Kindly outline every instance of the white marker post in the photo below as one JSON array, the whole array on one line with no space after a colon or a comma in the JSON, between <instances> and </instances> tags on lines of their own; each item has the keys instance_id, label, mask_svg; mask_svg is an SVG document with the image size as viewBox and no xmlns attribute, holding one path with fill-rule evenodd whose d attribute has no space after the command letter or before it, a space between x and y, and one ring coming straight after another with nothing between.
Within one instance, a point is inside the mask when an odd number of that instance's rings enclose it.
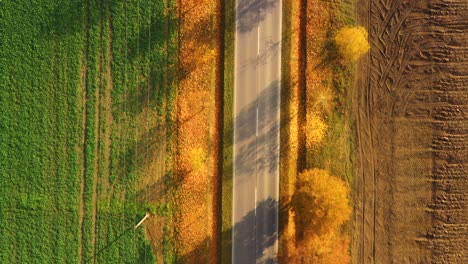
<instances>
[{"instance_id":1,"label":"white marker post","mask_svg":"<svg viewBox=\"0 0 468 264\"><path fill-rule=\"evenodd\" d=\"M134 229L137 229L150 215L151 214L147 212L146 214L140 221L137 225L135 225Z\"/></svg>"}]
</instances>

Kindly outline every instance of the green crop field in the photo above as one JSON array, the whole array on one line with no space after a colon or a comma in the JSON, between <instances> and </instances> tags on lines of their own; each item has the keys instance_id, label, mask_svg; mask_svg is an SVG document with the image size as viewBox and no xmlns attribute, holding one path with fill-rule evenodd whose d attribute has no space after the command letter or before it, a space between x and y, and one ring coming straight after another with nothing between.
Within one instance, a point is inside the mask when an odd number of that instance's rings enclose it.
<instances>
[{"instance_id":1,"label":"green crop field","mask_svg":"<svg viewBox=\"0 0 468 264\"><path fill-rule=\"evenodd\" d=\"M14 1L0 0L0 252L0 263L155 263L153 252L142 227L134 230L133 226L145 215L148 204L148 184L155 175L147 172L153 155L162 148L164 153L171 154L171 144L160 144L171 136L171 116L175 94L174 76L176 57L176 26L174 5L171 1L121 0L20 0Z\"/></svg>"}]
</instances>

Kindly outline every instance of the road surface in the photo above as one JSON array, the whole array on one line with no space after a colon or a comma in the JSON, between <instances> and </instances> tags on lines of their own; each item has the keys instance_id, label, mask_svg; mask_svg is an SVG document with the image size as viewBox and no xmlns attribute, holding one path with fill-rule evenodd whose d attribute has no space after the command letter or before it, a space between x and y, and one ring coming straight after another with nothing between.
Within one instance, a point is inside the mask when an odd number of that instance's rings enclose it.
<instances>
[{"instance_id":1,"label":"road surface","mask_svg":"<svg viewBox=\"0 0 468 264\"><path fill-rule=\"evenodd\" d=\"M235 120L234 125L233 224L232 262L236 264L263 263L277 263L276 256L278 248L278 207L279 185L279 145L281 58L281 29L282 7L281 0L236 0L235 68L234 105Z\"/></svg>"}]
</instances>

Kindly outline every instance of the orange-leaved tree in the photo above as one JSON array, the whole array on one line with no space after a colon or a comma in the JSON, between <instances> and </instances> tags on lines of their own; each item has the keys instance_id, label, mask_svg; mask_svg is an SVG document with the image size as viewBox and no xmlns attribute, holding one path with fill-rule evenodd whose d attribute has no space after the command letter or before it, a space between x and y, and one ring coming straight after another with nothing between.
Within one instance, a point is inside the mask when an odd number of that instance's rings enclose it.
<instances>
[{"instance_id":1,"label":"orange-leaved tree","mask_svg":"<svg viewBox=\"0 0 468 264\"><path fill-rule=\"evenodd\" d=\"M348 220L351 213L351 209L348 198L348 189L344 181L334 176L330 175L328 171L320 169L312 169L304 172L299 175L298 179L296 192L293 196L292 204L297 218L298 228L306 232L309 231L320 234L324 233L328 230L335 229Z\"/></svg>"},{"instance_id":2,"label":"orange-leaved tree","mask_svg":"<svg viewBox=\"0 0 468 264\"><path fill-rule=\"evenodd\" d=\"M345 60L352 61L356 61L358 58L369 50L370 46L367 39L368 35L367 30L363 27L358 26L356 27L345 27L339 30L334 38L335 44L339 52Z\"/></svg>"},{"instance_id":3,"label":"orange-leaved tree","mask_svg":"<svg viewBox=\"0 0 468 264\"><path fill-rule=\"evenodd\" d=\"M310 263L333 264L345 264L350 263L351 259L349 252L349 244L350 240L348 235L339 235L335 230L332 230L320 236L316 235L312 235L298 242L294 254L290 263Z\"/></svg>"},{"instance_id":4,"label":"orange-leaved tree","mask_svg":"<svg viewBox=\"0 0 468 264\"><path fill-rule=\"evenodd\" d=\"M340 228L349 218L351 214L351 209L348 198L348 189L344 181L334 176L330 175L328 171L319 169L312 169L299 174L296 191L292 198L292 206L295 213L296 226L299 233L299 239L297 253L295 262L300 263L305 260L308 263L349 263L349 254L347 248L349 241L346 235L341 234Z\"/></svg>"}]
</instances>

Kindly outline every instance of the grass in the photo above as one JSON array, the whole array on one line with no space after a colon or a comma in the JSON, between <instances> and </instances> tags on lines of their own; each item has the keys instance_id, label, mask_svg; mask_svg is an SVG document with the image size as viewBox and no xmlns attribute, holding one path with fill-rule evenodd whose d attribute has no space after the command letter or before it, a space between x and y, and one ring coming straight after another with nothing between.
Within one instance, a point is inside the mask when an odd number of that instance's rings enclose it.
<instances>
[{"instance_id":1,"label":"grass","mask_svg":"<svg viewBox=\"0 0 468 264\"><path fill-rule=\"evenodd\" d=\"M233 156L233 125L234 121L233 104L234 80L234 58L235 16L235 0L227 0L224 5L225 19L225 29L224 40L225 44L224 57L224 112L223 145L223 160L221 190L221 247L220 258L222 263L228 263L231 261L232 213Z\"/></svg>"},{"instance_id":2,"label":"grass","mask_svg":"<svg viewBox=\"0 0 468 264\"><path fill-rule=\"evenodd\" d=\"M109 8L110 20L112 24L112 75L113 79L112 100L113 123L111 130L111 162L109 191L102 191L110 194L99 201L102 205L101 210L120 218L118 226L104 217L99 222L101 226L99 236L103 238L100 247L105 247L107 241L114 241L126 228L135 224L146 211L143 205L147 191L138 188L142 175L154 175L143 170L154 150L147 145L160 144L163 139L159 138L154 142L151 134L155 130L165 135L166 144L162 143L167 154L165 164L166 177L171 177L172 138L172 116L175 90L173 70L176 62L175 37L176 30L171 30L166 36L166 4L161 1L136 1L129 3L119 2ZM122 262L132 262L136 256L149 263L155 262L149 243L144 239L143 228L122 236L112 249L102 253L98 259L99 263L109 259L117 259ZM166 241L171 228L167 223L164 232ZM172 254L164 246L165 259ZM166 188L167 183L161 182L157 188ZM169 22L174 23L173 12L170 12ZM167 216L155 216L168 223ZM155 176L163 178L163 175Z\"/></svg>"},{"instance_id":3,"label":"grass","mask_svg":"<svg viewBox=\"0 0 468 264\"><path fill-rule=\"evenodd\" d=\"M144 198L139 187L145 173L143 169L151 154L145 144L152 130L165 130L168 138L172 137L172 111L175 94L173 67L176 55L174 31L165 36L165 5L160 1L72 1L4 1L0 2L1 17L0 74L0 189L2 193L0 200L0 222L1 226L0 263L89 262L94 259L100 263L154 263L152 249L141 228L134 231L131 227L145 214ZM173 151L168 143L167 152Z\"/></svg>"},{"instance_id":4,"label":"grass","mask_svg":"<svg viewBox=\"0 0 468 264\"><path fill-rule=\"evenodd\" d=\"M51 263L57 259L78 258L78 244L77 229L79 220L77 212L79 207L79 182L77 175L80 167L79 156L76 152L81 133L79 96L78 89L80 66L81 37L79 24L58 25L51 14L58 4L51 1L32 2L28 1L5 1L0 3L1 16L0 75L0 128L0 186L2 194L0 201L0 221L2 225L0 248L0 263ZM69 16L79 21L82 15L79 9ZM71 33L63 37L57 31L62 27ZM59 63L68 67L61 68Z\"/></svg>"},{"instance_id":5,"label":"grass","mask_svg":"<svg viewBox=\"0 0 468 264\"><path fill-rule=\"evenodd\" d=\"M298 69L299 65L299 13L301 1L288 1L283 3L283 32L282 55L282 79L281 106L280 155L280 207L287 207L293 194L295 186L295 181L298 171L298 157L299 109L300 105L299 86L299 73ZM287 263L295 250L295 228L292 215L289 210L285 210L279 217L279 229L283 230L279 237L279 259L281 263Z\"/></svg>"},{"instance_id":6,"label":"grass","mask_svg":"<svg viewBox=\"0 0 468 264\"><path fill-rule=\"evenodd\" d=\"M352 123L353 125L352 106L354 75L354 65L346 65L339 62L335 54L334 46L330 44L337 30L344 26L355 24L355 5L354 0L341 0L331 2L329 7L330 17L330 26L326 34L327 38L323 44L323 52L327 67L331 70L332 78L330 85L335 96L334 103L334 108L329 114L327 121L329 128L322 144L317 148L312 148L308 155L308 167L323 168L329 170L331 174L340 177L346 181L348 186L352 184L353 178L352 160L353 142Z\"/></svg>"}]
</instances>

